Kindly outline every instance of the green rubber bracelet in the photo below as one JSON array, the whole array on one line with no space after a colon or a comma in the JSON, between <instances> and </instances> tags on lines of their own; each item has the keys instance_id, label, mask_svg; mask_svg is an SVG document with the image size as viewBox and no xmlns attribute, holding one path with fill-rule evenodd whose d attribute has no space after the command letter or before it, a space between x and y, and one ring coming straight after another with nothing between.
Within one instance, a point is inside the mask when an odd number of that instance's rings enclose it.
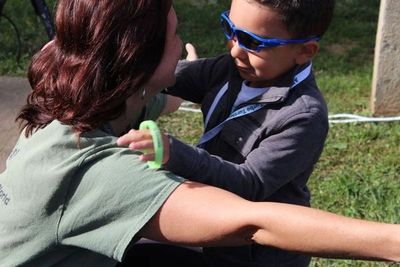
<instances>
[{"instance_id":1,"label":"green rubber bracelet","mask_svg":"<svg viewBox=\"0 0 400 267\"><path fill-rule=\"evenodd\" d=\"M154 161L148 161L148 166L151 168L156 169L161 167L163 158L163 143L161 135L159 129L157 125L154 121L150 120L148 120L142 122L139 127L140 130L149 129L152 136L154 147L155 158Z\"/></svg>"}]
</instances>

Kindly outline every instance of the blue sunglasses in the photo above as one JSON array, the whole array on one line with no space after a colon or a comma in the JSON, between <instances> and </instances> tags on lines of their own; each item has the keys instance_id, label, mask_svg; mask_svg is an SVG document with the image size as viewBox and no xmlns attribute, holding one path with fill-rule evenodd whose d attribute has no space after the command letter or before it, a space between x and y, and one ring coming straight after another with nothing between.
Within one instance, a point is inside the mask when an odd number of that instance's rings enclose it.
<instances>
[{"instance_id":1,"label":"blue sunglasses","mask_svg":"<svg viewBox=\"0 0 400 267\"><path fill-rule=\"evenodd\" d=\"M254 52L258 52L265 48L275 47L283 45L304 43L310 41L318 41L321 39L318 37L313 37L305 39L286 39L268 38L264 38L257 35L253 33L236 27L229 18L229 11L224 11L226 12L221 13L221 24L224 34L228 40L232 40L235 36L240 47L248 51Z\"/></svg>"}]
</instances>

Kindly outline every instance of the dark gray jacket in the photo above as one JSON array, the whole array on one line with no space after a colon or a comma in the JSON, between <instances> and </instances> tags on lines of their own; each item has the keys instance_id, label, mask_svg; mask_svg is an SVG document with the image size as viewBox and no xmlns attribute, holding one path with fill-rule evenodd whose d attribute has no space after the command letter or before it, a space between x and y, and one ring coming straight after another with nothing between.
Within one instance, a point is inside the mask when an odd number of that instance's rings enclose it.
<instances>
[{"instance_id":1,"label":"dark gray jacket","mask_svg":"<svg viewBox=\"0 0 400 267\"><path fill-rule=\"evenodd\" d=\"M266 103L265 107L253 113L227 122L219 134L204 145L204 149L188 146L171 136L170 159L165 167L169 170L189 179L222 188L254 201L272 201L290 203L308 206L310 199L309 191L306 185L315 165L321 154L328 130L327 107L322 95L318 89L312 73L305 81L290 89L294 76L307 66L299 66L282 77L264 94L240 106L256 103ZM229 54L190 62L182 61L179 66L176 85L168 89L168 93L179 96L187 100L200 104L205 117L217 93L225 83L229 81L229 88L214 111L206 130L213 128L229 116L233 104L240 90L243 79L239 75ZM254 262L265 263L261 266L307 266L299 262L300 258L296 255L278 250L261 248L257 246L248 246L244 248L221 248L208 250L216 257L219 255L227 260L226 266L259 266ZM239 262L253 261L253 265L239 264ZM294 259L293 265L288 263Z\"/></svg>"}]
</instances>

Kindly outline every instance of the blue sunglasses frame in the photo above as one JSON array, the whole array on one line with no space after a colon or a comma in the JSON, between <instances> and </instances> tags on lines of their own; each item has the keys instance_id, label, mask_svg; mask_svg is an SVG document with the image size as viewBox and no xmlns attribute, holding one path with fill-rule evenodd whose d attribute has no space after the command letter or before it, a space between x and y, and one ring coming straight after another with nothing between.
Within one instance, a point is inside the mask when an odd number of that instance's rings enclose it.
<instances>
[{"instance_id":1,"label":"blue sunglasses frame","mask_svg":"<svg viewBox=\"0 0 400 267\"><path fill-rule=\"evenodd\" d=\"M311 41L318 41L321 39L318 37L312 37L304 39L288 39L268 38L264 38L251 32L245 30L240 28L237 28L229 18L229 10L221 13L221 25L225 36L228 40L232 40L236 36L237 41L240 47L247 51L256 52L260 52L262 49L291 44L296 44L303 43ZM243 39L244 35L249 39L250 43L254 44L259 43L255 48L249 47L244 44ZM227 27L228 25L231 33L227 32Z\"/></svg>"}]
</instances>

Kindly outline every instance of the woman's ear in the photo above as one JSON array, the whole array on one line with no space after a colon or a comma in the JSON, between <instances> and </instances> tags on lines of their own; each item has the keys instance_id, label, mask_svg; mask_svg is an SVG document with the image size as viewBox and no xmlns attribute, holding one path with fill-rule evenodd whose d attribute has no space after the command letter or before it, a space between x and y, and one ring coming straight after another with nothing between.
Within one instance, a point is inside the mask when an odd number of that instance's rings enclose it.
<instances>
[{"instance_id":1,"label":"woman's ear","mask_svg":"<svg viewBox=\"0 0 400 267\"><path fill-rule=\"evenodd\" d=\"M301 65L302 65L310 61L315 57L319 50L319 43L316 41L310 41L303 44L299 44L298 46L299 52L296 58L296 64Z\"/></svg>"}]
</instances>

